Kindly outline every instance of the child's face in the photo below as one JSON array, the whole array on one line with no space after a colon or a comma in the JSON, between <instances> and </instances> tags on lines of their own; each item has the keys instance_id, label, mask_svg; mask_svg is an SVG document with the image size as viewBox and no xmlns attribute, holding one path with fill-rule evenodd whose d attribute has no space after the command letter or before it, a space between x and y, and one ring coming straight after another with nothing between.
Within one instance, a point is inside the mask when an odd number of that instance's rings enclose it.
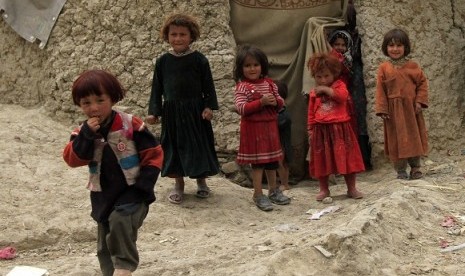
<instances>
[{"instance_id":1,"label":"child's face","mask_svg":"<svg viewBox=\"0 0 465 276\"><path fill-rule=\"evenodd\" d=\"M180 53L184 52L188 50L192 41L191 35L189 29L186 27L182 26L170 25L168 35L168 41L171 46L175 52Z\"/></svg>"},{"instance_id":2,"label":"child's face","mask_svg":"<svg viewBox=\"0 0 465 276\"><path fill-rule=\"evenodd\" d=\"M111 115L112 111L112 107L114 104L108 94L105 93L100 96L93 94L86 97L80 99L79 105L84 114L89 118L93 118L95 117L99 119L99 123L103 122Z\"/></svg>"},{"instance_id":3,"label":"child's face","mask_svg":"<svg viewBox=\"0 0 465 276\"><path fill-rule=\"evenodd\" d=\"M250 80L256 80L260 78L261 72L261 65L254 56L247 55L244 61L243 66L243 71L244 77Z\"/></svg>"},{"instance_id":4,"label":"child's face","mask_svg":"<svg viewBox=\"0 0 465 276\"><path fill-rule=\"evenodd\" d=\"M335 80L335 78L334 76L328 68L324 68L324 69L316 73L314 77L317 84L317 85L330 86L332 85Z\"/></svg>"},{"instance_id":5,"label":"child's face","mask_svg":"<svg viewBox=\"0 0 465 276\"><path fill-rule=\"evenodd\" d=\"M347 46L344 39L342 38L336 38L332 45L332 46L337 52L341 53L345 53L347 50Z\"/></svg>"},{"instance_id":6,"label":"child's face","mask_svg":"<svg viewBox=\"0 0 465 276\"><path fill-rule=\"evenodd\" d=\"M399 42L392 41L387 44L387 52L390 58L394 60L400 59L400 58L404 57L405 50L405 46Z\"/></svg>"}]
</instances>

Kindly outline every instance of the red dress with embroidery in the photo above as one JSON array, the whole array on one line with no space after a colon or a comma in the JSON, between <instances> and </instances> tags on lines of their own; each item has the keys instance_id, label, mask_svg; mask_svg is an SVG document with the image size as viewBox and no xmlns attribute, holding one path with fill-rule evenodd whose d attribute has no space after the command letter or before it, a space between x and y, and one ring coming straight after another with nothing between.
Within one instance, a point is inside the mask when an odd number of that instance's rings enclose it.
<instances>
[{"instance_id":1,"label":"red dress with embroidery","mask_svg":"<svg viewBox=\"0 0 465 276\"><path fill-rule=\"evenodd\" d=\"M241 115L240 132L240 143L237 158L237 164L261 164L280 161L283 157L279 135L277 117L278 111L283 107L284 101L278 94L276 84L270 79L260 79L255 81L248 80L240 82L236 85L235 96L235 103L237 111ZM261 106L260 98L267 93L272 93L276 98L277 106Z\"/></svg>"},{"instance_id":2,"label":"red dress with embroidery","mask_svg":"<svg viewBox=\"0 0 465 276\"><path fill-rule=\"evenodd\" d=\"M349 96L347 88L342 80L336 80L331 86L334 92L333 97L323 96L317 97L314 90L310 92L308 112L308 124L311 150L310 155L309 172L311 176L316 178L330 175L331 174L348 174L360 172L365 170L364 164L358 144L357 139L350 122L351 118L348 111L347 101Z\"/></svg>"}]
</instances>

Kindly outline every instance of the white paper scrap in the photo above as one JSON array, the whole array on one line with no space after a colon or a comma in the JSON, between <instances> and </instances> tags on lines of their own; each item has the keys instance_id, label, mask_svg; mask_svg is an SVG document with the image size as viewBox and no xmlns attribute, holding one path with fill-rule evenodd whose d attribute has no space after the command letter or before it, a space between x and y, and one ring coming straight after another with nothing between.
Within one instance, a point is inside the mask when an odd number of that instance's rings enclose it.
<instances>
[{"instance_id":1,"label":"white paper scrap","mask_svg":"<svg viewBox=\"0 0 465 276\"><path fill-rule=\"evenodd\" d=\"M342 207L338 206L329 206L318 212L313 214L309 218L309 220L319 220L321 216L325 214L335 212L337 211Z\"/></svg>"},{"instance_id":2,"label":"white paper scrap","mask_svg":"<svg viewBox=\"0 0 465 276\"><path fill-rule=\"evenodd\" d=\"M36 268L38 267L24 266L17 266L13 268L6 276L45 276L49 275L48 271L46 269Z\"/></svg>"}]
</instances>

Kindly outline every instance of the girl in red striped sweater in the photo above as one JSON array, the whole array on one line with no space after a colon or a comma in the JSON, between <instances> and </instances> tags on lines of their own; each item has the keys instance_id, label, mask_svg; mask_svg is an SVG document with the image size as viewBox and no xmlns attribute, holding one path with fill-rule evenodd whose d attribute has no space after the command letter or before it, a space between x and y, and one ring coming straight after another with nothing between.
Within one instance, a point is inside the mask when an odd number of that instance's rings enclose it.
<instances>
[{"instance_id":1,"label":"girl in red striped sweater","mask_svg":"<svg viewBox=\"0 0 465 276\"><path fill-rule=\"evenodd\" d=\"M266 55L259 49L250 45L240 46L237 52L234 71L234 77L237 83L235 93L235 104L237 111L241 116L240 135L240 144L236 163L243 164L251 164L254 192L253 199L258 208L265 211L269 211L273 209L272 203L283 205L290 203L290 199L283 194L276 184L276 171L279 165L279 161L283 159L283 154L281 148L277 119L278 110L282 108L284 101L279 95L276 84L267 77L269 65ZM268 197L262 194L262 180L264 171L268 182Z\"/></svg>"}]
</instances>

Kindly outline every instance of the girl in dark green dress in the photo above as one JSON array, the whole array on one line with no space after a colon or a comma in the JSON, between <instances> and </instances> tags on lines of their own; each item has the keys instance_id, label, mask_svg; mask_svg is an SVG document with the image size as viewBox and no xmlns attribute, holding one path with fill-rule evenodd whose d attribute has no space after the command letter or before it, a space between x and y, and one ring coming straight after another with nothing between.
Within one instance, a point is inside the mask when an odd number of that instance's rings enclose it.
<instances>
[{"instance_id":1,"label":"girl in dark green dress","mask_svg":"<svg viewBox=\"0 0 465 276\"><path fill-rule=\"evenodd\" d=\"M147 122L151 124L157 123L161 120L162 127L161 142L164 153L164 160L161 174L168 177L175 178L175 187L168 197L169 201L176 204L182 203L183 197L185 176L196 179L198 187L196 197L205 198L211 194L204 178L217 174L219 170L219 165L214 145L214 136L211 123L213 115L212 110L218 110L218 104L212 76L208 60L203 54L190 48L191 43L197 40L200 34L199 25L192 16L181 14L175 14L168 17L161 30L161 37L171 45L172 49L157 59L154 72Z\"/></svg>"}]
</instances>

